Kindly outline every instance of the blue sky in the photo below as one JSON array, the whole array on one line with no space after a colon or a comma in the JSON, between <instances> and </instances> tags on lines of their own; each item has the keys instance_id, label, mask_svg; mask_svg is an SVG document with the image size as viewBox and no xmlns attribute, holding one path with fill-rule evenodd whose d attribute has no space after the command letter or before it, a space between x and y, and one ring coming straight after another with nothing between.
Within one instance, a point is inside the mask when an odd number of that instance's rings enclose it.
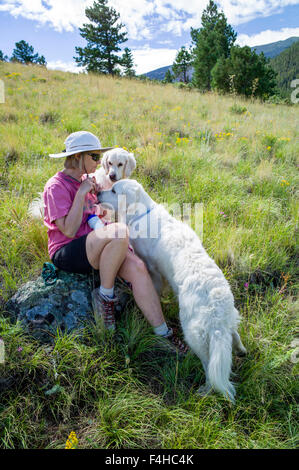
<instances>
[{"instance_id":1,"label":"blue sky","mask_svg":"<svg viewBox=\"0 0 299 470\"><path fill-rule=\"evenodd\" d=\"M78 28L87 20L85 16L85 7L92 4L94 0L0 0L0 49L9 56L12 54L15 42L24 39L34 47L36 52L45 56L49 67L73 71L77 70L73 57L75 53L75 46L84 46L86 41L80 36ZM200 18L203 11L209 0L109 0L108 4L116 9L121 15L121 19L128 31L128 41L122 45L133 50L137 73L143 73L172 63L177 51L181 46L190 44L190 29L200 27ZM259 45L286 39L292 36L299 36L299 0L218 0L217 5L222 9L238 35L237 42L241 45Z\"/></svg>"}]
</instances>

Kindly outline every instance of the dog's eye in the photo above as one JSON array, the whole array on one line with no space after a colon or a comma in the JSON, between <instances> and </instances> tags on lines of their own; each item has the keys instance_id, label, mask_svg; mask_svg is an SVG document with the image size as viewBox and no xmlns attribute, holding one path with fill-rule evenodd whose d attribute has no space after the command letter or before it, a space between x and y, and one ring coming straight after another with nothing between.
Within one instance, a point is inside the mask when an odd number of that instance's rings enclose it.
<instances>
[{"instance_id":1,"label":"dog's eye","mask_svg":"<svg viewBox=\"0 0 299 470\"><path fill-rule=\"evenodd\" d=\"M123 166L123 164L121 163L119 163L118 166L119 167Z\"/></svg>"},{"instance_id":2,"label":"dog's eye","mask_svg":"<svg viewBox=\"0 0 299 470\"><path fill-rule=\"evenodd\" d=\"M111 166L113 164L110 162L107 163Z\"/></svg>"}]
</instances>

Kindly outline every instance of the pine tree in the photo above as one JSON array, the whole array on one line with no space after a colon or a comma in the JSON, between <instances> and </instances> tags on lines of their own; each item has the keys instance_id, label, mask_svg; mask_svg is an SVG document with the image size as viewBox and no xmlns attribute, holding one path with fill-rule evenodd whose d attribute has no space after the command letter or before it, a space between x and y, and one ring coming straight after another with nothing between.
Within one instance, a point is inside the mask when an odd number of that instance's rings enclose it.
<instances>
[{"instance_id":1,"label":"pine tree","mask_svg":"<svg viewBox=\"0 0 299 470\"><path fill-rule=\"evenodd\" d=\"M86 67L87 71L95 72L114 75L118 65L122 65L122 58L117 53L122 49L118 46L127 40L127 32L121 32L124 25L118 21L120 17L116 10L107 6L108 0L96 0L91 7L86 8L85 13L91 23L84 24L80 31L81 36L87 40L87 46L83 48L76 46L76 52L79 56L74 58L78 65Z\"/></svg>"},{"instance_id":2,"label":"pine tree","mask_svg":"<svg viewBox=\"0 0 299 470\"><path fill-rule=\"evenodd\" d=\"M44 56L39 56L38 52L34 54L34 50L33 46L30 46L26 41L22 40L16 43L15 42L15 46L11 59L12 62L20 62L26 64L32 63L42 65L46 65L46 61Z\"/></svg>"},{"instance_id":3,"label":"pine tree","mask_svg":"<svg viewBox=\"0 0 299 470\"><path fill-rule=\"evenodd\" d=\"M188 77L188 71L191 67L193 61L192 54L186 49L184 45L178 52L176 56L175 60L172 66L172 69L174 76L185 83L189 82Z\"/></svg>"},{"instance_id":4,"label":"pine tree","mask_svg":"<svg viewBox=\"0 0 299 470\"><path fill-rule=\"evenodd\" d=\"M0 51L0 61L5 62L9 61L8 60L8 57L5 55L4 54L1 49Z\"/></svg>"},{"instance_id":5,"label":"pine tree","mask_svg":"<svg viewBox=\"0 0 299 470\"><path fill-rule=\"evenodd\" d=\"M165 74L164 78L163 83L173 83L175 77L174 76L171 72L171 70L172 69L168 68Z\"/></svg>"},{"instance_id":6,"label":"pine tree","mask_svg":"<svg viewBox=\"0 0 299 470\"><path fill-rule=\"evenodd\" d=\"M134 61L132 53L130 49L126 47L122 56L122 65L124 68L124 75L128 77L132 77L136 75L134 68Z\"/></svg>"},{"instance_id":7,"label":"pine tree","mask_svg":"<svg viewBox=\"0 0 299 470\"><path fill-rule=\"evenodd\" d=\"M276 85L275 78L276 74L270 66L269 61L262 52L259 56L247 46L242 47L238 46L232 46L230 57L226 59L222 57L218 60L212 71L212 84L213 88L225 93L232 92L248 97L255 97L266 98L274 94Z\"/></svg>"},{"instance_id":8,"label":"pine tree","mask_svg":"<svg viewBox=\"0 0 299 470\"><path fill-rule=\"evenodd\" d=\"M194 57L194 68L193 81L195 86L203 90L211 90L211 72L217 61L221 57L227 58L234 43L237 36L232 27L228 25L227 20L223 12L219 13L216 3L210 0L208 5L201 18L202 26L199 30L191 28L191 36L194 47L193 51Z\"/></svg>"}]
</instances>

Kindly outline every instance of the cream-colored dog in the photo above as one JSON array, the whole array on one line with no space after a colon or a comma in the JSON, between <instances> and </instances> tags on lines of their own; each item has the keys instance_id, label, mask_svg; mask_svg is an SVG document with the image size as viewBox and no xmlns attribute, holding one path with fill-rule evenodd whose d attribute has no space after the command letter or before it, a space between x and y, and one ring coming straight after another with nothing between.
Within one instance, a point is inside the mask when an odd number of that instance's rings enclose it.
<instances>
[{"instance_id":1,"label":"cream-colored dog","mask_svg":"<svg viewBox=\"0 0 299 470\"><path fill-rule=\"evenodd\" d=\"M122 211L130 230L130 239L136 253L145 261L152 276L157 279L157 275L166 278L178 298L180 311L179 315L186 342L201 360L206 376L206 385L199 390L203 394L209 393L212 388L234 402L235 392L234 385L230 380L232 360L232 346L241 355L247 354L237 330L240 319L239 314L234 305L234 299L230 287L221 270L209 256L195 232L187 225L171 216L162 206L155 203L137 181L125 179L114 184L111 190L102 191L98 195L98 201L102 204L108 204L121 215Z\"/></svg>"},{"instance_id":2,"label":"cream-colored dog","mask_svg":"<svg viewBox=\"0 0 299 470\"><path fill-rule=\"evenodd\" d=\"M128 178L136 167L136 161L133 154L128 152L122 148L116 148L105 152L101 161L101 167L94 174L97 182L101 187L102 190L110 189L114 183L124 178Z\"/></svg>"}]
</instances>

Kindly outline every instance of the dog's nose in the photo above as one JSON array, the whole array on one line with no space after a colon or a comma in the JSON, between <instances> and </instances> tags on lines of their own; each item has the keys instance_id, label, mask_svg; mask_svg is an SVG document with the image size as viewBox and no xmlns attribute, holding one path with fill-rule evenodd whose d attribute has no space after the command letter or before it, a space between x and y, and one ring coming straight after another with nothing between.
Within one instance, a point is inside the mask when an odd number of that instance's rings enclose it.
<instances>
[{"instance_id":1,"label":"dog's nose","mask_svg":"<svg viewBox=\"0 0 299 470\"><path fill-rule=\"evenodd\" d=\"M112 181L116 181L116 174L113 173L109 175L109 176Z\"/></svg>"}]
</instances>

